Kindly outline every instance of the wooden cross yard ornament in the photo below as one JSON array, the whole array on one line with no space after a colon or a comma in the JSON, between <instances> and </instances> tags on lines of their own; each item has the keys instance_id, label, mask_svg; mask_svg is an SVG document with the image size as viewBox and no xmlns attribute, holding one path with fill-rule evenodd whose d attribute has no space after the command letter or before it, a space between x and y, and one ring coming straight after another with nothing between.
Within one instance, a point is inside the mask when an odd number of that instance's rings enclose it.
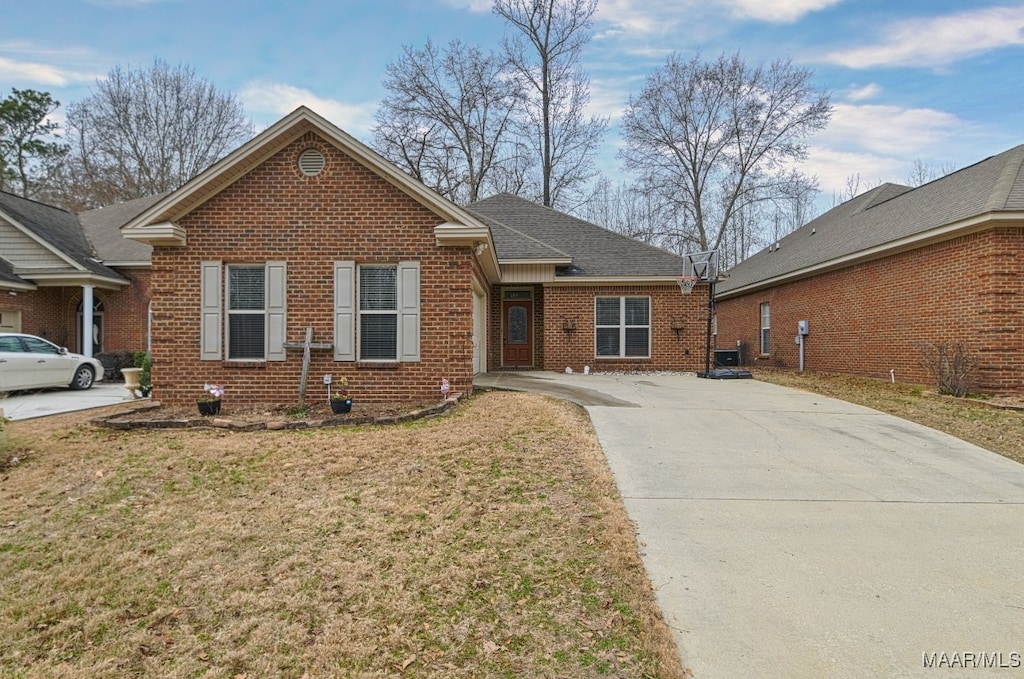
<instances>
[{"instance_id":1,"label":"wooden cross yard ornament","mask_svg":"<svg viewBox=\"0 0 1024 679\"><path fill-rule=\"evenodd\" d=\"M302 366L299 391L299 405L303 407L305 399L311 353L311 350L328 350L333 349L333 343L312 343L313 331L312 327L307 327L305 333L305 338L303 342L287 342L283 344L286 349L303 349Z\"/></svg>"}]
</instances>

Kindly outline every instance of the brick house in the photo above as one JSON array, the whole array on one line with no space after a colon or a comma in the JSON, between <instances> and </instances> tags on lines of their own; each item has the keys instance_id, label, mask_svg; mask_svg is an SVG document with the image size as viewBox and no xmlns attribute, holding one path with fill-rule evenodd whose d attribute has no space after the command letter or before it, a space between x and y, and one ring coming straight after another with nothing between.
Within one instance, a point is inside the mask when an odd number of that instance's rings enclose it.
<instances>
[{"instance_id":1,"label":"brick house","mask_svg":"<svg viewBox=\"0 0 1024 679\"><path fill-rule=\"evenodd\" d=\"M471 392L474 373L506 368L697 369L702 351L706 287L684 299L674 280L681 271L681 258L512 196L497 196L465 209L447 201L311 110L302 106L174 192L159 199L121 228L125 237L152 246L153 392L162 402L182 404L195 399L205 382L224 384L230 397L260 402L285 402L297 398L306 328L313 331L308 394L323 392L322 375L345 376L357 401L436 399L441 378L450 380L453 391Z\"/></svg>"},{"instance_id":2,"label":"brick house","mask_svg":"<svg viewBox=\"0 0 1024 679\"><path fill-rule=\"evenodd\" d=\"M806 368L925 384L930 380L918 363L921 343L964 341L977 357L976 388L991 393L1021 393L1024 382L1024 144L917 188L885 184L838 206L736 266L717 287L718 346L731 349L740 343L748 363L790 368L799 366L798 320L810 323L804 347Z\"/></svg>"},{"instance_id":3,"label":"brick house","mask_svg":"<svg viewBox=\"0 0 1024 679\"><path fill-rule=\"evenodd\" d=\"M120 225L153 202L154 198L143 199L78 215L8 193L0 192L0 332L23 332L40 336L76 352L93 355L103 352L146 350L148 341L149 269L150 246L124 240L119 231ZM92 328L92 332L83 333L83 328Z\"/></svg>"}]
</instances>

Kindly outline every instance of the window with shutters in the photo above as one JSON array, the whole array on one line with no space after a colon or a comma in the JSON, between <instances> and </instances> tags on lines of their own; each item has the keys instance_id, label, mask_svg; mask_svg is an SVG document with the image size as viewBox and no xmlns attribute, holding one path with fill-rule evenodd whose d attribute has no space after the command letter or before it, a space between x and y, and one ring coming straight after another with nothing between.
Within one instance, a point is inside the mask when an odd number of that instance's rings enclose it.
<instances>
[{"instance_id":1,"label":"window with shutters","mask_svg":"<svg viewBox=\"0 0 1024 679\"><path fill-rule=\"evenodd\" d=\"M338 361L383 361L420 362L420 263L415 261L400 262L396 264L357 264L352 261L335 261L335 310L334 359Z\"/></svg>"},{"instance_id":2,"label":"window with shutters","mask_svg":"<svg viewBox=\"0 0 1024 679\"><path fill-rule=\"evenodd\" d=\"M265 264L226 265L216 262L202 262L201 285L201 308L200 351L202 360L267 361L285 361L286 305L286 262L269 262Z\"/></svg>"},{"instance_id":3,"label":"window with shutters","mask_svg":"<svg viewBox=\"0 0 1024 679\"><path fill-rule=\"evenodd\" d=\"M598 357L650 358L650 297L596 297L595 302L595 352Z\"/></svg>"}]
</instances>

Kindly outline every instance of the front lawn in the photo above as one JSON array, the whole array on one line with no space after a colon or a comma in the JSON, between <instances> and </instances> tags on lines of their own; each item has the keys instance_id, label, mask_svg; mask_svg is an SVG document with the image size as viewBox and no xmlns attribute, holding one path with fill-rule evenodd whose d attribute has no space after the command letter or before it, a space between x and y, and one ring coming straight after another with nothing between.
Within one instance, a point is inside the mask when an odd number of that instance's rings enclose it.
<instances>
[{"instance_id":1,"label":"front lawn","mask_svg":"<svg viewBox=\"0 0 1024 679\"><path fill-rule=\"evenodd\" d=\"M7 424L8 442L0 452L0 627L3 631L0 675L15 677L370 677L681 677L676 648L658 612L638 554L634 535L585 412L540 395L494 392L475 396L446 417L391 427L238 433L204 429L119 432L92 427L83 413Z\"/></svg>"}]
</instances>

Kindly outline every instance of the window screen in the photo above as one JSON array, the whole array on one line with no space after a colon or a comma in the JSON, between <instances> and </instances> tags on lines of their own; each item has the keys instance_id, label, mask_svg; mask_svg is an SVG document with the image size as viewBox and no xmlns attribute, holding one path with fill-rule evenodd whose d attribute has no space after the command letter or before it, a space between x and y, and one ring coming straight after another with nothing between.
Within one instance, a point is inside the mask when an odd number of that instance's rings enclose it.
<instances>
[{"instance_id":1,"label":"window screen","mask_svg":"<svg viewBox=\"0 0 1024 679\"><path fill-rule=\"evenodd\" d=\"M261 266L229 266L228 271L228 359L265 359L265 268Z\"/></svg>"},{"instance_id":2,"label":"window screen","mask_svg":"<svg viewBox=\"0 0 1024 679\"><path fill-rule=\"evenodd\" d=\"M645 358L650 356L650 299L646 297L597 297L595 301L595 354L600 357L641 357Z\"/></svg>"},{"instance_id":3,"label":"window screen","mask_svg":"<svg viewBox=\"0 0 1024 679\"><path fill-rule=\"evenodd\" d=\"M770 303L762 303L760 306L760 354L770 354Z\"/></svg>"},{"instance_id":4,"label":"window screen","mask_svg":"<svg viewBox=\"0 0 1024 679\"><path fill-rule=\"evenodd\" d=\"M359 336L360 360L397 360L398 342L398 313L397 266L361 266L359 270Z\"/></svg>"}]
</instances>

